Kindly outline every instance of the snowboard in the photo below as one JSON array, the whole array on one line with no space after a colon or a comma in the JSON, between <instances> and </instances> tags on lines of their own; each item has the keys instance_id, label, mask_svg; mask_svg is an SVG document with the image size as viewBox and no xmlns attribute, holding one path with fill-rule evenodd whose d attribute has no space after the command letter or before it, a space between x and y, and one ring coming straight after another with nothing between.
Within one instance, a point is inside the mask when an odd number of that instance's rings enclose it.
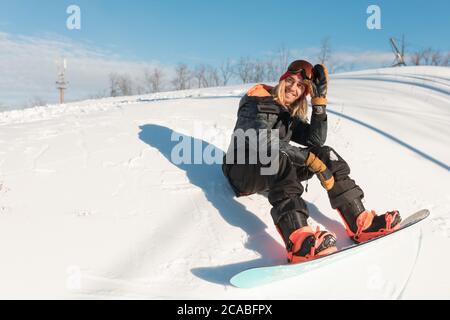
<instances>
[{"instance_id":1,"label":"snowboard","mask_svg":"<svg viewBox=\"0 0 450 320\"><path fill-rule=\"evenodd\" d=\"M301 275L311 270L315 270L323 266L345 258L359 251L365 247L373 243L397 233L405 229L414 225L428 217L430 213L428 209L423 209L409 216L400 223L400 228L395 231L385 235L380 236L363 243L351 245L326 256L309 261L296 264L290 264L252 268L241 272L237 274L230 279L230 283L234 286L240 288L252 288L293 277Z\"/></svg>"}]
</instances>

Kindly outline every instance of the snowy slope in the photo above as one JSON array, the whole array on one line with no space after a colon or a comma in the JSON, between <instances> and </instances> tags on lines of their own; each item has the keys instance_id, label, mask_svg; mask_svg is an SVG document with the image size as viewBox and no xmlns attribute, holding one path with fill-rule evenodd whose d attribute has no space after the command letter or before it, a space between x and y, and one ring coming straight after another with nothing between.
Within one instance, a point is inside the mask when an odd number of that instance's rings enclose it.
<instances>
[{"instance_id":1,"label":"snowy slope","mask_svg":"<svg viewBox=\"0 0 450 320\"><path fill-rule=\"evenodd\" d=\"M450 196L448 192L450 155L450 69L434 67L407 67L403 68L371 70L335 75L331 78L329 94L329 134L327 142L350 163L352 176L366 192L366 206L382 212L396 208L405 215L422 208L430 208L432 216L419 227L408 231L352 257L296 278L252 290L241 290L228 285L229 277L246 268L284 262L284 250L269 213L270 207L264 194L235 199L217 164L178 164L171 160L171 150L179 143L170 139L181 135L184 140L217 152L226 149L235 120L238 102L249 86L241 86L181 91L134 97L114 98L0 113L0 298L96 298L269 299L362 298L366 299L395 298L450 298ZM340 247L349 244L338 215L330 208L326 194L316 179L312 179L304 197L310 208L312 225L320 224L338 234Z\"/></svg>"}]
</instances>

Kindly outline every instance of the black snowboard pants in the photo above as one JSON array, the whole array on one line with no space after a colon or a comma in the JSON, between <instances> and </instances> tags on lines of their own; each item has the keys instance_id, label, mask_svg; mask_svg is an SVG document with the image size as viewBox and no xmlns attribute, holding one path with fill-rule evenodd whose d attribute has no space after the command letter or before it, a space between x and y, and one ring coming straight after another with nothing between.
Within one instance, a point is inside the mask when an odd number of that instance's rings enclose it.
<instances>
[{"instance_id":1,"label":"black snowboard pants","mask_svg":"<svg viewBox=\"0 0 450 320\"><path fill-rule=\"evenodd\" d=\"M238 197L260 192L268 192L268 199L272 206L271 214L274 222L277 225L281 218L292 211L296 212L296 216L301 212L307 218L309 215L307 206L301 196L304 190L301 182L311 178L314 174L310 172L306 166L297 166L290 160L288 155L280 152L279 169L277 173L273 175L261 175L261 165L255 164L223 164L222 168L232 187ZM308 150L312 152L321 159L332 173L335 179L335 183L332 189L328 191L328 196L330 201L331 207L335 209L352 201L357 198L363 198L364 195L362 189L349 177L350 169L348 165L342 157L334 150L331 147L325 146L313 147Z\"/></svg>"}]
</instances>

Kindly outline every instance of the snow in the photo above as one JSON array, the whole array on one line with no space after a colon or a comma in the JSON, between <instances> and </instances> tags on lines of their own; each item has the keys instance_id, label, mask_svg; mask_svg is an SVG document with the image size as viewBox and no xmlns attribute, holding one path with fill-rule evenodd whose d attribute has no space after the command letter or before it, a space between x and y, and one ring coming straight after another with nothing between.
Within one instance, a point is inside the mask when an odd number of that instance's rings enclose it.
<instances>
[{"instance_id":1,"label":"snow","mask_svg":"<svg viewBox=\"0 0 450 320\"><path fill-rule=\"evenodd\" d=\"M450 140L450 69L441 67L404 67L361 71L332 75L329 92L329 132L327 142L351 165L351 175L365 191L366 206L380 212L397 208L405 216L423 208L430 208L431 216L420 225L359 253L298 277L250 290L234 288L228 284L230 277L246 268L284 263L284 248L270 217L270 206L264 194L235 199L217 163L211 165L198 158L198 164L179 164L171 158L172 150L180 141L170 141L175 133L202 150L207 146L216 151L226 150L235 121L238 102L250 85L169 92L149 95L92 100L60 106L39 107L0 113L0 250L2 257L0 268L0 298L223 299L323 299L344 298L371 299L450 298L450 259L448 248L450 244L449 146ZM337 234L339 248L350 244L338 215L330 206L325 192L316 179L312 179L304 196L310 209L311 225L321 225Z\"/></svg>"}]
</instances>

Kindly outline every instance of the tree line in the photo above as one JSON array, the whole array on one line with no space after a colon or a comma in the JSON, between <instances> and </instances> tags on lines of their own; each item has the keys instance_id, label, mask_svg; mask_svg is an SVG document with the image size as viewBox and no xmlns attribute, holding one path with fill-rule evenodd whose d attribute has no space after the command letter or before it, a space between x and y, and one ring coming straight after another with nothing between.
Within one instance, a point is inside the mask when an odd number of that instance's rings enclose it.
<instances>
[{"instance_id":1,"label":"tree line","mask_svg":"<svg viewBox=\"0 0 450 320\"><path fill-rule=\"evenodd\" d=\"M109 74L109 85L106 96L126 96L136 94L140 94L153 93L170 90L181 90L212 87L229 85L231 81L235 82L248 83L262 82L264 81L273 82L277 81L279 76L286 70L290 58L290 54L288 50L284 48L280 48L276 54L269 59L254 59L247 57L242 57L236 61L229 59L225 60L218 66L214 66L207 64L201 64L191 67L184 63L179 63L170 74L164 69L160 67L155 67L144 70L139 80L134 80L128 74L114 73Z\"/></svg>"},{"instance_id":2,"label":"tree line","mask_svg":"<svg viewBox=\"0 0 450 320\"><path fill-rule=\"evenodd\" d=\"M106 96L125 96L138 94L154 93L164 91L225 86L231 83L241 83L276 82L279 76L284 73L291 59L291 52L284 47L280 47L269 59L254 59L247 57L242 57L235 61L228 59L224 61L218 67L207 64L201 64L191 67L184 63L179 63L170 74L161 67L155 67L144 70L140 80L133 80L128 74L113 73L109 74L109 89L101 95ZM450 53L436 50L431 47L406 54L407 65L419 65L450 66ZM321 42L316 58L316 63L326 63L332 73L341 67L332 58L331 40L327 36ZM347 71L353 70L354 65L349 63Z\"/></svg>"},{"instance_id":3,"label":"tree line","mask_svg":"<svg viewBox=\"0 0 450 320\"><path fill-rule=\"evenodd\" d=\"M430 47L428 48L416 51L410 54L410 61L412 65L422 65L443 66L450 66L450 53L448 52L444 53L438 50L437 50Z\"/></svg>"}]
</instances>

